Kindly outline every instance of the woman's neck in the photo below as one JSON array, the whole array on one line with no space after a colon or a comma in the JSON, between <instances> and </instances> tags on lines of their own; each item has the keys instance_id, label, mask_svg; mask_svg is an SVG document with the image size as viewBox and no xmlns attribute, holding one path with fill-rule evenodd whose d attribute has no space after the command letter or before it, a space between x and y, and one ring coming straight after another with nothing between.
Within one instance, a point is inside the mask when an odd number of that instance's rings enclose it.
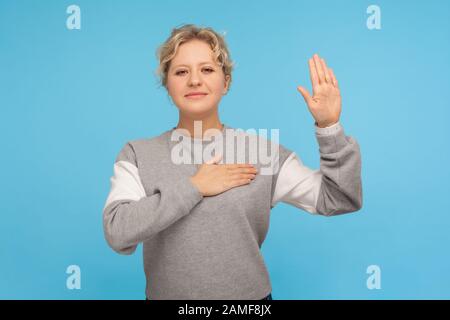
<instances>
[{"instance_id":1,"label":"woman's neck","mask_svg":"<svg viewBox=\"0 0 450 320\"><path fill-rule=\"evenodd\" d=\"M222 131L224 127L219 118L217 113L207 117L197 118L188 117L180 113L179 117L179 121L176 129L184 129L188 131L191 137L201 139L205 137L205 132L209 129L216 129Z\"/></svg>"}]
</instances>

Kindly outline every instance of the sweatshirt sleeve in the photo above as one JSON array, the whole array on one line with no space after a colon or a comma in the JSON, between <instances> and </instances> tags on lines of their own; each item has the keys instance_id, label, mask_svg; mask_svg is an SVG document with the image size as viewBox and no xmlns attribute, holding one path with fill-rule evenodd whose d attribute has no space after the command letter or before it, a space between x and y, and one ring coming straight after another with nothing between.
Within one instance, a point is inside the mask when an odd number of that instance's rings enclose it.
<instances>
[{"instance_id":1,"label":"sweatshirt sleeve","mask_svg":"<svg viewBox=\"0 0 450 320\"><path fill-rule=\"evenodd\" d=\"M293 151L287 158L280 169L272 201L272 206L281 201L293 205L310 213L330 216L353 212L362 208L361 158L360 149L356 140L352 137L345 135L342 125L339 122L331 126L322 129L315 124L316 136L319 145L320 159L320 170L313 170L303 164L300 158Z\"/></svg>"},{"instance_id":2,"label":"sweatshirt sleeve","mask_svg":"<svg viewBox=\"0 0 450 320\"><path fill-rule=\"evenodd\" d=\"M127 143L122 149L116 159L114 166L114 175L110 178L111 188L103 210L103 220L104 234L108 244L112 249L121 254L132 254L136 249L138 243L142 242L163 230L190 212L203 198L201 194L188 177L181 176L177 182L169 184L162 180L157 182L157 191L147 196L139 175L135 153L131 143Z\"/></svg>"}]
</instances>

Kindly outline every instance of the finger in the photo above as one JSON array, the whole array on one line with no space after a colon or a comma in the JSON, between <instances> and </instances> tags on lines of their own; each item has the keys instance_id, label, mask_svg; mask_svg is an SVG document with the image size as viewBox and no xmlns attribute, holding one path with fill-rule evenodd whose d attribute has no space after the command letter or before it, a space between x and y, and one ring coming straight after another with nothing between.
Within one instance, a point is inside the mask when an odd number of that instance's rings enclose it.
<instances>
[{"instance_id":1,"label":"finger","mask_svg":"<svg viewBox=\"0 0 450 320\"><path fill-rule=\"evenodd\" d=\"M215 156L209 160L204 163L208 164L218 164L222 158L222 154L219 154Z\"/></svg>"},{"instance_id":2,"label":"finger","mask_svg":"<svg viewBox=\"0 0 450 320\"><path fill-rule=\"evenodd\" d=\"M230 170L238 168L254 168L254 165L250 164L245 164L245 163L243 164L225 164L226 168Z\"/></svg>"},{"instance_id":3,"label":"finger","mask_svg":"<svg viewBox=\"0 0 450 320\"><path fill-rule=\"evenodd\" d=\"M241 179L239 180L233 180L230 184L230 188L237 187L243 185L249 184L252 181L249 179Z\"/></svg>"},{"instance_id":4,"label":"finger","mask_svg":"<svg viewBox=\"0 0 450 320\"><path fill-rule=\"evenodd\" d=\"M231 177L232 180L251 179L255 179L256 175L257 174L245 173L234 173L236 174L232 174Z\"/></svg>"},{"instance_id":5,"label":"finger","mask_svg":"<svg viewBox=\"0 0 450 320\"><path fill-rule=\"evenodd\" d=\"M330 67L329 72L330 70L330 74L332 81L333 85L337 88L338 88L338 85L337 80L334 73L332 69Z\"/></svg>"},{"instance_id":6,"label":"finger","mask_svg":"<svg viewBox=\"0 0 450 320\"><path fill-rule=\"evenodd\" d=\"M328 69L324 59L322 58L320 58L321 65L324 72L325 80L326 82L331 84L332 82L331 77L329 73L329 69Z\"/></svg>"},{"instance_id":7,"label":"finger","mask_svg":"<svg viewBox=\"0 0 450 320\"><path fill-rule=\"evenodd\" d=\"M319 84L319 80L316 68L313 59L309 59L308 63L309 63L310 76L312 85L313 88L317 86Z\"/></svg>"},{"instance_id":8,"label":"finger","mask_svg":"<svg viewBox=\"0 0 450 320\"><path fill-rule=\"evenodd\" d=\"M304 99L308 106L310 103L312 98L309 93L306 89L300 86L298 86L297 89L302 95Z\"/></svg>"},{"instance_id":9,"label":"finger","mask_svg":"<svg viewBox=\"0 0 450 320\"><path fill-rule=\"evenodd\" d=\"M229 171L230 174L239 173L249 173L256 174L258 172L257 168L251 167L247 167L243 168L230 168Z\"/></svg>"},{"instance_id":10,"label":"finger","mask_svg":"<svg viewBox=\"0 0 450 320\"><path fill-rule=\"evenodd\" d=\"M317 54L314 54L313 58L314 62L317 72L319 80L319 83L324 83L325 81L325 77L319 57Z\"/></svg>"}]
</instances>

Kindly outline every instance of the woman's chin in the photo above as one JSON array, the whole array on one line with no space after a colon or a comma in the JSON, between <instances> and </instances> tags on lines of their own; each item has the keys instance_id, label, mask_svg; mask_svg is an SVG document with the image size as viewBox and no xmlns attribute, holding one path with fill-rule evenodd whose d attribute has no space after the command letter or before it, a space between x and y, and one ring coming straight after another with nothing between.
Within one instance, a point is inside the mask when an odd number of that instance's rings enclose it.
<instances>
[{"instance_id":1,"label":"woman's chin","mask_svg":"<svg viewBox=\"0 0 450 320\"><path fill-rule=\"evenodd\" d=\"M213 107L207 106L203 106L199 104L200 105L193 105L185 106L179 109L184 113L187 114L200 116L209 114L215 110L215 108Z\"/></svg>"}]
</instances>

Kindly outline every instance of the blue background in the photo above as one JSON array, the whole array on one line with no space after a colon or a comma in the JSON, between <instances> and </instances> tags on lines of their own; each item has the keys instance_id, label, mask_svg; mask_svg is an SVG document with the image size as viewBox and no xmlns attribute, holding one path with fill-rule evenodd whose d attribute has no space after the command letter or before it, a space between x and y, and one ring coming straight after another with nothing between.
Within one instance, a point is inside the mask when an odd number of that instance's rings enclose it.
<instances>
[{"instance_id":1,"label":"blue background","mask_svg":"<svg viewBox=\"0 0 450 320\"><path fill-rule=\"evenodd\" d=\"M340 84L343 103L341 122L347 134L357 139L361 147L364 206L359 212L331 218L313 216L290 205L280 204L272 211L270 230L262 249L271 277L274 299L450 299L449 216L449 77L450 1L241 1L213 2L207 1L8 1L0 0L0 66L1 146L0 299L144 299L145 278L143 273L141 245L133 256L120 256L107 246L102 230L102 209L109 191L114 159L126 141L155 136L177 124L178 112L153 74L157 67L155 50L169 35L172 28L187 22L212 27L219 32L226 31L226 40L236 65L231 91L220 104L221 121L236 128L280 128L280 143L297 152L305 164L313 168L319 168L319 155L311 114L296 87L301 84L311 90L307 59L317 52L333 68ZM372 3L381 7L381 31L366 28L367 8ZM81 267L81 290L68 290L66 268L73 263ZM81 7L81 30L68 30L66 9L71 3ZM381 290L369 290L366 285L368 265L378 265L381 269Z\"/></svg>"}]
</instances>

